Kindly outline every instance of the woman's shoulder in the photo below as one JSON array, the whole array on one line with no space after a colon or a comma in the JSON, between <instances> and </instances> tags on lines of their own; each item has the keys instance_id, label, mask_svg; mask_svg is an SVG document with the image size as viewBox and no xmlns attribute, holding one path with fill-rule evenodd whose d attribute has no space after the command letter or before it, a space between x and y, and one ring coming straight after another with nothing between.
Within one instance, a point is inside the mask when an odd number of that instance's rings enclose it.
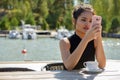
<instances>
[{"instance_id":1,"label":"woman's shoulder","mask_svg":"<svg viewBox=\"0 0 120 80\"><path fill-rule=\"evenodd\" d=\"M69 50L70 46L70 42L69 42L68 38L64 38L62 39L61 39L59 44L60 48L62 51L66 51Z\"/></svg>"},{"instance_id":2,"label":"woman's shoulder","mask_svg":"<svg viewBox=\"0 0 120 80\"><path fill-rule=\"evenodd\" d=\"M69 44L69 42L68 38L64 38L60 40L60 44L63 44L61 43L65 44Z\"/></svg>"},{"instance_id":3,"label":"woman's shoulder","mask_svg":"<svg viewBox=\"0 0 120 80\"><path fill-rule=\"evenodd\" d=\"M71 39L72 41L75 36L75 34L72 35L68 37L62 38L60 41L60 45L66 45L70 46L71 42Z\"/></svg>"}]
</instances>

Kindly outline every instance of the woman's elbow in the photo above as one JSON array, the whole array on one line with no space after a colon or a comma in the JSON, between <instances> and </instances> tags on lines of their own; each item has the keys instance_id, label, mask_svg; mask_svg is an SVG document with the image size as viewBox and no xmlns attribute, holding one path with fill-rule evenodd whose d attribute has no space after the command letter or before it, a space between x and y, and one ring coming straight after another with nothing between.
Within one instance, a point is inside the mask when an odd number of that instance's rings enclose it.
<instances>
[{"instance_id":1,"label":"woman's elbow","mask_svg":"<svg viewBox=\"0 0 120 80\"><path fill-rule=\"evenodd\" d=\"M73 67L68 64L64 64L65 68L69 71L73 70Z\"/></svg>"},{"instance_id":2,"label":"woman's elbow","mask_svg":"<svg viewBox=\"0 0 120 80\"><path fill-rule=\"evenodd\" d=\"M73 70L72 69L71 67L67 66L64 67L69 71Z\"/></svg>"},{"instance_id":3,"label":"woman's elbow","mask_svg":"<svg viewBox=\"0 0 120 80\"><path fill-rule=\"evenodd\" d=\"M104 69L106 65L106 62L100 65L99 64L99 68Z\"/></svg>"}]
</instances>

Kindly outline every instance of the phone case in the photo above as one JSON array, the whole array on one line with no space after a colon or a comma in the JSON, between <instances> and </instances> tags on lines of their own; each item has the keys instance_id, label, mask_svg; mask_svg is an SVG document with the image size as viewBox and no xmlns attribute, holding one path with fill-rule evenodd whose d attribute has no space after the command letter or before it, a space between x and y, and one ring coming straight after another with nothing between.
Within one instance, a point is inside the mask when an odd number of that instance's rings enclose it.
<instances>
[{"instance_id":1,"label":"phone case","mask_svg":"<svg viewBox=\"0 0 120 80\"><path fill-rule=\"evenodd\" d=\"M96 24L101 24L102 17L100 16L94 15L92 18L92 26Z\"/></svg>"}]
</instances>

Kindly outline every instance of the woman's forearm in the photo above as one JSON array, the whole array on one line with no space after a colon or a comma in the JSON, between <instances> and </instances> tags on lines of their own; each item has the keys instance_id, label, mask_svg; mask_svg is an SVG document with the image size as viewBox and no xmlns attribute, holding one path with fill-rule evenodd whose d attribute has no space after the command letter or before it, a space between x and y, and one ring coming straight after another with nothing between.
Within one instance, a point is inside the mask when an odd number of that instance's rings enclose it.
<instances>
[{"instance_id":1,"label":"woman's forearm","mask_svg":"<svg viewBox=\"0 0 120 80\"><path fill-rule=\"evenodd\" d=\"M96 58L99 64L100 69L101 68L104 68L106 64L106 59L103 47L102 41L102 37L99 37L97 40L96 53Z\"/></svg>"}]
</instances>

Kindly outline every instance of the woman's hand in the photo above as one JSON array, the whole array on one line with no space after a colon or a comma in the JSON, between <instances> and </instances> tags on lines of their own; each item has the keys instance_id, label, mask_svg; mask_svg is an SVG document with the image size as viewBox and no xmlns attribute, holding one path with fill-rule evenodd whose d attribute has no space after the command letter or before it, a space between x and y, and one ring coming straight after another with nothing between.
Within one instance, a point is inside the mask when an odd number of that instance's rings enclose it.
<instances>
[{"instance_id":1,"label":"woman's hand","mask_svg":"<svg viewBox=\"0 0 120 80\"><path fill-rule=\"evenodd\" d=\"M97 38L101 36L101 29L102 29L101 25L97 24L94 25L86 32L85 37L90 41Z\"/></svg>"},{"instance_id":2,"label":"woman's hand","mask_svg":"<svg viewBox=\"0 0 120 80\"><path fill-rule=\"evenodd\" d=\"M101 37L102 30L102 26L98 24L99 25L94 26L97 27L98 27L98 31L95 38L96 39Z\"/></svg>"}]
</instances>

